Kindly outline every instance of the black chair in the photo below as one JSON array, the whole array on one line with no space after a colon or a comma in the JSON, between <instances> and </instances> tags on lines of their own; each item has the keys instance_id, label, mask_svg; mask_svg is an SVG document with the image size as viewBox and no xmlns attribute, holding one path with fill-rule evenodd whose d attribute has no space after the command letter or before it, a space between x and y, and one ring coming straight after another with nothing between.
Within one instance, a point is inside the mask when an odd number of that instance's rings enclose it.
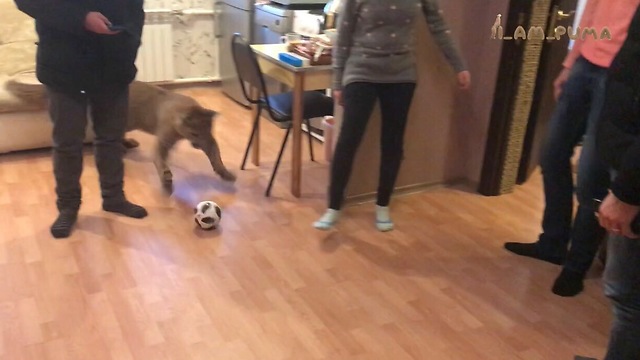
<instances>
[{"instance_id":1,"label":"black chair","mask_svg":"<svg viewBox=\"0 0 640 360\"><path fill-rule=\"evenodd\" d=\"M272 95L268 94L263 74L257 61L256 55L248 42L240 34L233 34L231 47L233 58L243 94L249 103L256 105L258 110L254 121L252 130L240 169L244 170L249 151L254 140L262 111L266 108L270 116L269 120L277 126L286 130L286 132L266 191L265 196L269 197L275 176L292 127L293 92L286 92ZM309 148L312 162L314 161L311 128L309 119L333 115L334 106L332 98L327 96L320 91L304 91L303 100L304 107L303 118L308 130ZM259 90L258 98L253 98L249 95L249 91L245 87L245 83Z\"/></svg>"}]
</instances>

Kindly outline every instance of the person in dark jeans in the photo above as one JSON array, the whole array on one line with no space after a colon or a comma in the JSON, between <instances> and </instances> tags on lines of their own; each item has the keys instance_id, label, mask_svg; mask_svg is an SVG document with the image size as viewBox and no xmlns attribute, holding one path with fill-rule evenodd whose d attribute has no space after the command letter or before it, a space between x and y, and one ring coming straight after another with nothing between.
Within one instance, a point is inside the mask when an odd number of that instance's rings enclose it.
<instances>
[{"instance_id":1,"label":"person in dark jeans","mask_svg":"<svg viewBox=\"0 0 640 360\"><path fill-rule=\"evenodd\" d=\"M597 149L603 160L611 169L612 181L609 193L603 201L598 212L599 222L610 234L607 244L607 258L604 277L606 294L612 302L614 319L605 360L623 360L640 359L640 72L640 7L633 16L626 40L610 67L605 99L599 129L597 135Z\"/></svg>"},{"instance_id":2,"label":"person in dark jeans","mask_svg":"<svg viewBox=\"0 0 640 360\"><path fill-rule=\"evenodd\" d=\"M595 207L594 199L601 199L606 196L609 183L608 169L597 155L594 139L603 102L607 69L624 40L634 10L639 2L628 1L611 3L600 0L592 0L587 3L581 23L581 28L604 25L611 28L612 40L603 41L590 39L577 40L564 62L564 69L555 81L557 104L549 124L548 133L541 158L541 164L546 205L544 211L542 223L543 232L536 243L507 242L504 247L513 253L546 261L564 267L552 286L552 292L560 296L575 296L583 290L583 280L591 266L605 233L594 216ZM571 160L575 149L582 142L578 167L577 182L574 189L574 184ZM574 190L578 201L578 207L574 218L573 214Z\"/></svg>"},{"instance_id":3,"label":"person in dark jeans","mask_svg":"<svg viewBox=\"0 0 640 360\"><path fill-rule=\"evenodd\" d=\"M381 232L394 229L388 207L403 156L403 142L408 113L416 85L415 56L413 46L413 29L418 18L416 9L421 10L437 43L456 72L460 87L467 89L470 85L470 76L456 46L450 37L448 28L442 17L436 0L343 0L338 13L338 33L333 56L334 80L333 88L336 101L344 107L343 121L331 167L331 176L329 190L329 209L313 224L316 229L327 230L332 228L337 221L343 204L344 192L350 177L353 161L375 104L379 101L382 114L381 164L376 207L376 226Z\"/></svg>"},{"instance_id":4,"label":"person in dark jeans","mask_svg":"<svg viewBox=\"0 0 640 360\"><path fill-rule=\"evenodd\" d=\"M143 218L148 214L144 208L128 201L124 193L123 139L126 125L128 108L128 86L134 79L137 71L135 61L139 47L145 17L142 0L103 0L88 2L76 1L14 0L19 9L34 18L39 39L37 53L37 78L46 86L49 99L49 111L53 126L53 162L59 215L51 227L51 233L56 238L64 238L69 236L76 221L81 202L81 190L80 181L83 165L83 143L89 110L95 134L95 153L100 182L104 210L135 218ZM109 29L113 25L118 25L118 29Z\"/></svg>"},{"instance_id":5,"label":"person in dark jeans","mask_svg":"<svg viewBox=\"0 0 640 360\"><path fill-rule=\"evenodd\" d=\"M536 258L564 266L552 289L559 296L573 296L582 291L584 278L592 263L605 231L599 225L597 220L593 215L595 210L593 199L602 199L606 194L609 180L607 168L595 154L594 138L597 121L603 100L606 68L592 64L583 57L579 57L573 66L568 79L564 85L548 129L548 135L541 159L544 193L546 202L542 223L543 232L536 243L506 243L504 248L517 254ZM575 192L578 200L578 207L574 218L573 211L574 182L571 161L575 147L582 141ZM571 242L570 252L568 248Z\"/></svg>"}]
</instances>

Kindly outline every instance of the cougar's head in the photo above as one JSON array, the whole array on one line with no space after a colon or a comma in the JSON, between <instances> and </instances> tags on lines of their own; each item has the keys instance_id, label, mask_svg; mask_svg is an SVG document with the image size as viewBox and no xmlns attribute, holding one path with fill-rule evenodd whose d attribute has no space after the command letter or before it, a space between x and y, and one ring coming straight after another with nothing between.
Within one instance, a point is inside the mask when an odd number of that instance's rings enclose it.
<instances>
[{"instance_id":1,"label":"cougar's head","mask_svg":"<svg viewBox=\"0 0 640 360\"><path fill-rule=\"evenodd\" d=\"M198 105L191 108L182 119L179 131L186 139L190 141L193 147L199 149L204 149L208 148L213 139L212 131L213 123L218 113L216 111L204 108Z\"/></svg>"}]
</instances>

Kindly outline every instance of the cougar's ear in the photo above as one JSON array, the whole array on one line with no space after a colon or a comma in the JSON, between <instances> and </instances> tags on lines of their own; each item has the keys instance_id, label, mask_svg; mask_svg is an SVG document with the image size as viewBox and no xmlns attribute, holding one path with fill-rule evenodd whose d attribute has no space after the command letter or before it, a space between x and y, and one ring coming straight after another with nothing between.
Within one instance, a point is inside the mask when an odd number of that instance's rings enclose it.
<instances>
[{"instance_id":1,"label":"cougar's ear","mask_svg":"<svg viewBox=\"0 0 640 360\"><path fill-rule=\"evenodd\" d=\"M199 121L201 121L205 119L208 119L212 121L216 117L218 113L217 112L213 110L207 109L198 105L191 108L191 109L188 116L194 119L199 119Z\"/></svg>"},{"instance_id":2,"label":"cougar's ear","mask_svg":"<svg viewBox=\"0 0 640 360\"><path fill-rule=\"evenodd\" d=\"M218 114L216 111L209 109L201 107L200 110L202 115L203 115L212 119L213 121Z\"/></svg>"}]
</instances>

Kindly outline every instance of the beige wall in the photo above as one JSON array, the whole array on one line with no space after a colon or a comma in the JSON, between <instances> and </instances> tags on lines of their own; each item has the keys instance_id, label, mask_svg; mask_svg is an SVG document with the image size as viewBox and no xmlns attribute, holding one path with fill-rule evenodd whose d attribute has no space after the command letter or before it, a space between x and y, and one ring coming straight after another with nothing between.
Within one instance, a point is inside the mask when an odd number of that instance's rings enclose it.
<instances>
[{"instance_id":1,"label":"beige wall","mask_svg":"<svg viewBox=\"0 0 640 360\"><path fill-rule=\"evenodd\" d=\"M430 35L424 22L420 22L418 44L419 74L418 85L410 113L405 140L405 157L397 184L398 188L445 183L458 180L465 180L475 183L479 182L486 139L500 58L501 42L490 39L490 29L498 12L506 18L508 0L482 1L449 0L440 2L446 19L450 26L453 34L460 44L462 52L469 64L473 83L472 89L466 93L456 89L454 73L447 63ZM367 134L359 150L350 183L347 190L347 197L358 196L375 192L377 186L379 161L380 118L377 108L368 127Z\"/></svg>"}]
</instances>

